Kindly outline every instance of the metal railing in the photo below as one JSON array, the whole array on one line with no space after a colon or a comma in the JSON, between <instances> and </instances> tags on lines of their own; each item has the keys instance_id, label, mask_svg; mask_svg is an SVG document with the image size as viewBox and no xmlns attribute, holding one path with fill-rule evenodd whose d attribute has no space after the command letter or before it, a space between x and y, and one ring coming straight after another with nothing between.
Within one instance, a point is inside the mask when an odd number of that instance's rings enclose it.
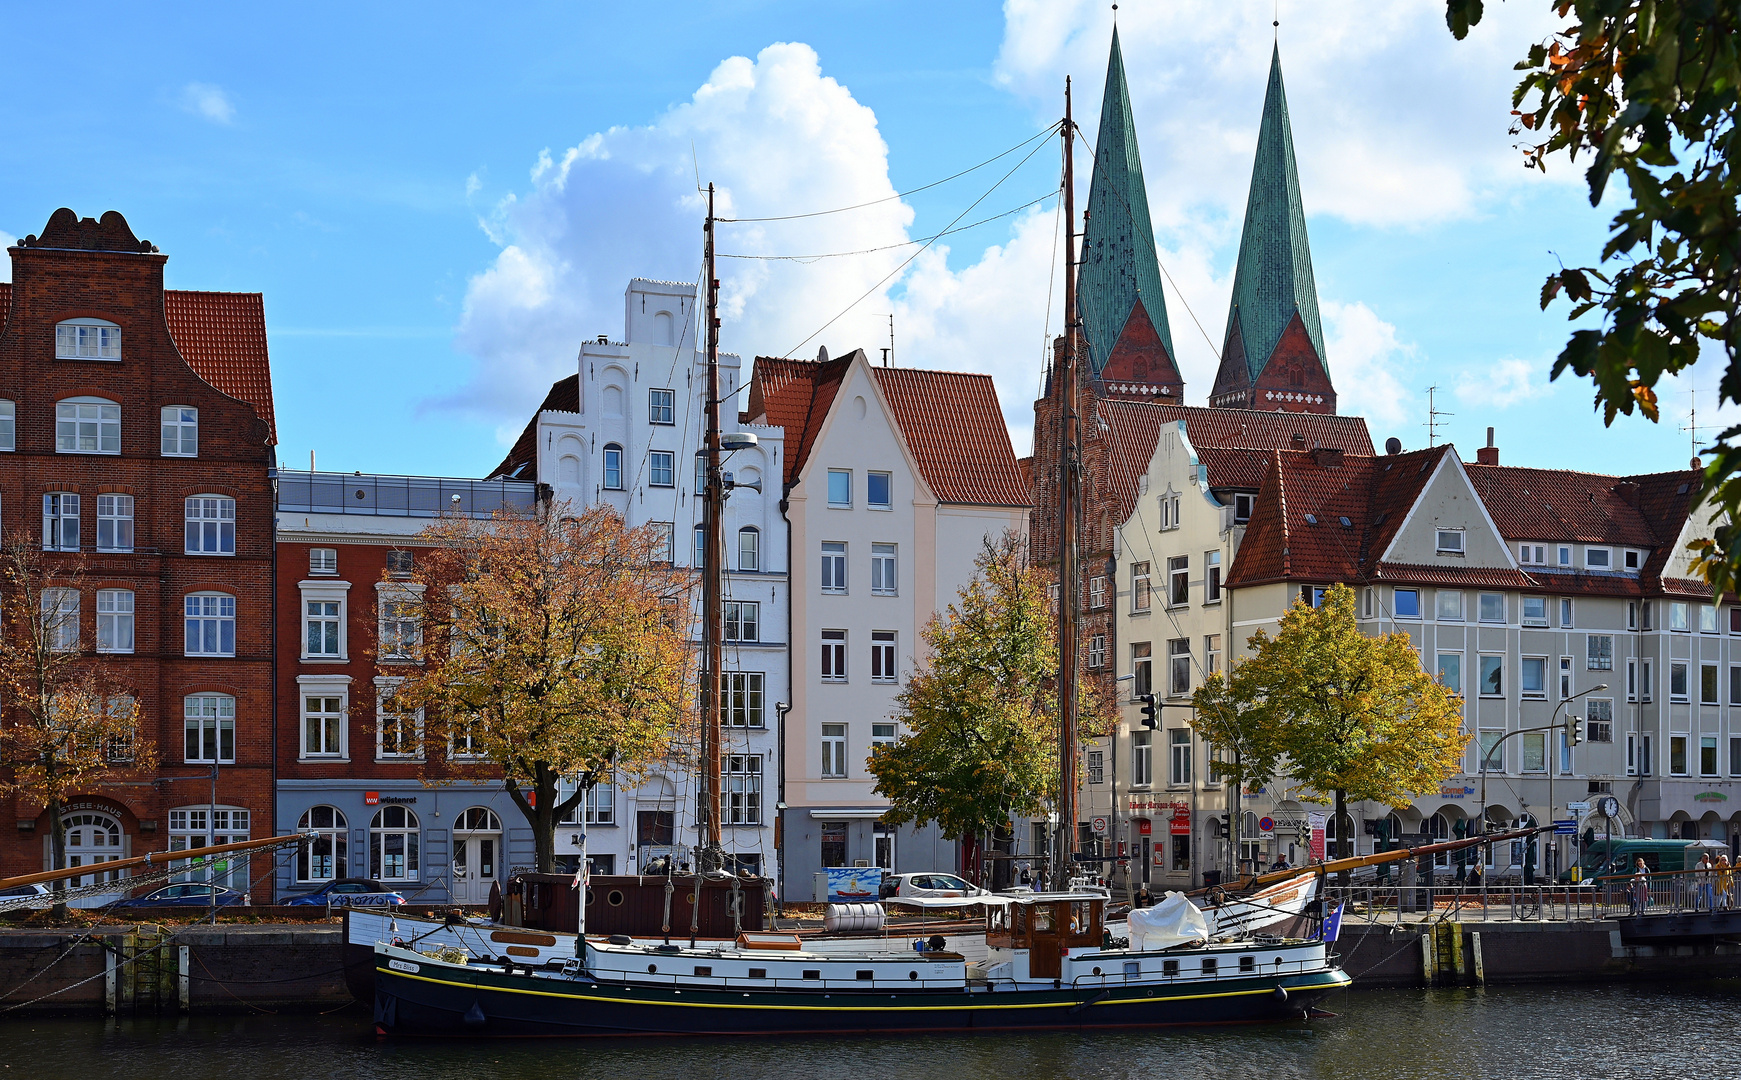
<instances>
[{"instance_id":1,"label":"metal railing","mask_svg":"<svg viewBox=\"0 0 1741 1080\"><path fill-rule=\"evenodd\" d=\"M484 519L498 512L524 515L534 510L537 486L529 481L492 480L310 472L279 470L277 474L279 513L352 514L432 518L451 512Z\"/></svg>"},{"instance_id":2,"label":"metal railing","mask_svg":"<svg viewBox=\"0 0 1741 1080\"><path fill-rule=\"evenodd\" d=\"M1524 884L1505 882L1489 885L1377 885L1327 886L1323 891L1328 902L1345 904L1344 920L1350 922L1403 924L1449 917L1462 921L1591 921L1634 915L1659 915L1741 909L1741 871L1695 870L1653 873L1641 877L1611 876L1574 884Z\"/></svg>"}]
</instances>

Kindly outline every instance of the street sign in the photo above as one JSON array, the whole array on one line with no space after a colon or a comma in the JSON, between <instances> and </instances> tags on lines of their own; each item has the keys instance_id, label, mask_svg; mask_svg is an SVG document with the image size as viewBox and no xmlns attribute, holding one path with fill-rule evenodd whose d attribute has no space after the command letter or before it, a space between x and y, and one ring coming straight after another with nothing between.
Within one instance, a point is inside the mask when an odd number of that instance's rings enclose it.
<instances>
[{"instance_id":1,"label":"street sign","mask_svg":"<svg viewBox=\"0 0 1741 1080\"><path fill-rule=\"evenodd\" d=\"M1568 802L1568 810L1575 813L1584 813L1589 811L1591 805L1586 800L1579 802Z\"/></svg>"},{"instance_id":2,"label":"street sign","mask_svg":"<svg viewBox=\"0 0 1741 1080\"><path fill-rule=\"evenodd\" d=\"M1099 836L1107 835L1109 823L1107 817L1103 816L1096 816L1091 819L1091 830L1094 835Z\"/></svg>"},{"instance_id":3,"label":"street sign","mask_svg":"<svg viewBox=\"0 0 1741 1080\"><path fill-rule=\"evenodd\" d=\"M1575 819L1557 819L1553 822L1555 835L1576 835L1577 831L1577 823Z\"/></svg>"},{"instance_id":4,"label":"street sign","mask_svg":"<svg viewBox=\"0 0 1741 1080\"><path fill-rule=\"evenodd\" d=\"M1260 833L1273 833L1276 825L1274 818L1267 816L1259 818L1257 825Z\"/></svg>"}]
</instances>

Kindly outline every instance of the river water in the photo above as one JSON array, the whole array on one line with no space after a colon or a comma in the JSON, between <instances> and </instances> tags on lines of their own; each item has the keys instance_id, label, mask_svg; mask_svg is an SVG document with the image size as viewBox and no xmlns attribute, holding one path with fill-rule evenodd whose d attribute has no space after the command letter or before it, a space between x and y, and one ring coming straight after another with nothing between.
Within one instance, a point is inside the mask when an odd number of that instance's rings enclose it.
<instances>
[{"instance_id":1,"label":"river water","mask_svg":"<svg viewBox=\"0 0 1741 1080\"><path fill-rule=\"evenodd\" d=\"M1052 1080L1056 1078L1168 1078L1458 1080L1477 1078L1705 1078L1741 1076L1741 982L1350 992L1326 1002L1336 1016L1291 1026L1103 1035L966 1036L780 1041L441 1042L375 1039L361 1005L323 1016L265 1014L156 1020L10 1019L0 1024L0 1080L101 1080L148 1077L175 1080L564 1080L568 1078L683 1080L862 1077L866 1080Z\"/></svg>"}]
</instances>

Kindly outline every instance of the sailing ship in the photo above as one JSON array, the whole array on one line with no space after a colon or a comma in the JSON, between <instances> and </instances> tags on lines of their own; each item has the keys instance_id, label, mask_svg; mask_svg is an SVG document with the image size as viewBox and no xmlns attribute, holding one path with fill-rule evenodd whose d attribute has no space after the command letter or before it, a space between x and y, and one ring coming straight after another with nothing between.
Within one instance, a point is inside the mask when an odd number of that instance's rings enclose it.
<instances>
[{"instance_id":1,"label":"sailing ship","mask_svg":"<svg viewBox=\"0 0 1741 1080\"><path fill-rule=\"evenodd\" d=\"M1338 919L1324 917L1316 886L1335 863L1247 882L1256 892L1199 906L1177 893L1153 909L1131 911L1120 935L1108 923L1106 893L1072 889L1077 758L1077 552L1074 526L1080 503L1075 228L1065 229L1066 330L1059 371L1062 399L1059 518L1059 823L1053 842L1053 891L1011 894L984 904L983 956L968 956L946 938L845 940L741 929L732 937L703 940L693 914L687 943L620 933L586 935L586 904L576 904L576 934L439 924L423 931L401 916L383 934L379 915L350 912L350 934L375 936L370 948L375 1023L380 1034L489 1036L762 1035L1102 1029L1295 1020L1311 1017L1314 1005L1351 982L1332 952ZM710 186L706 242L707 413L702 700L703 736L697 870L724 878L719 850L718 715L721 598L719 585L720 437L712 190ZM1067 79L1063 138L1065 220L1074 223L1071 112ZM1262 932L1284 924L1308 932L1288 937ZM1386 853L1382 861L1425 855L1422 850Z\"/></svg>"}]
</instances>

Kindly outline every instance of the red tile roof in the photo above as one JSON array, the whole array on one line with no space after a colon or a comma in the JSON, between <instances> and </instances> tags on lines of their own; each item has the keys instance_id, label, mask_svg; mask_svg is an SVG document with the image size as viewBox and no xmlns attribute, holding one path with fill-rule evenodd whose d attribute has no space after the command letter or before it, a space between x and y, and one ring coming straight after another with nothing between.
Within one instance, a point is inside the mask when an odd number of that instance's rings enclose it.
<instances>
[{"instance_id":1,"label":"red tile roof","mask_svg":"<svg viewBox=\"0 0 1741 1080\"><path fill-rule=\"evenodd\" d=\"M250 404L267 425L269 442L276 445L275 415L262 295L258 293L237 293L164 290L166 322L177 349L197 375L221 393ZM0 282L0 330L4 329L11 306L11 284Z\"/></svg>"},{"instance_id":2,"label":"red tile roof","mask_svg":"<svg viewBox=\"0 0 1741 1080\"><path fill-rule=\"evenodd\" d=\"M1377 560L1390 543L1425 484L1450 449L1448 445L1404 454L1379 457L1345 454L1339 462L1320 463L1314 453L1275 450L1227 583L1231 586L1290 579L1315 582L1358 581L1381 573Z\"/></svg>"},{"instance_id":3,"label":"red tile roof","mask_svg":"<svg viewBox=\"0 0 1741 1080\"><path fill-rule=\"evenodd\" d=\"M811 450L843 377L856 353L826 361L810 361L758 356L755 360L744 412L752 421L782 427L785 433L784 487L789 488L795 482Z\"/></svg>"},{"instance_id":4,"label":"red tile roof","mask_svg":"<svg viewBox=\"0 0 1741 1080\"><path fill-rule=\"evenodd\" d=\"M521 479L536 479L535 472L522 478L514 475L527 464L535 464L537 454L536 431L539 413L547 411L579 412L578 373L555 382L549 392L501 463L488 474L486 478L507 477Z\"/></svg>"},{"instance_id":5,"label":"red tile roof","mask_svg":"<svg viewBox=\"0 0 1741 1080\"><path fill-rule=\"evenodd\" d=\"M1015 457L992 379L989 375L905 368L873 367L872 371L917 462L921 475L941 503L1024 508L1031 505L1025 480Z\"/></svg>"},{"instance_id":6,"label":"red tile roof","mask_svg":"<svg viewBox=\"0 0 1741 1080\"><path fill-rule=\"evenodd\" d=\"M1652 546L1663 540L1642 513L1618 490L1624 478L1562 470L1471 464L1465 465L1471 481L1488 508L1502 535L1509 539L1548 540Z\"/></svg>"},{"instance_id":7,"label":"red tile roof","mask_svg":"<svg viewBox=\"0 0 1741 1080\"><path fill-rule=\"evenodd\" d=\"M1105 482L1114 502L1113 521L1126 521L1134 507L1139 477L1147 473L1163 425L1184 420L1188 438L1204 462L1211 465L1211 485L1215 487L1215 471L1239 456L1229 451L1211 458L1204 451L1244 449L1246 462L1237 468L1242 479L1261 478L1266 454L1252 454L1248 451L1329 446L1354 454L1371 455L1372 446L1364 418L1357 417L1168 405L1126 399L1104 399L1096 403L1103 427L1099 435L1109 439ZM1258 487L1256 483L1226 485Z\"/></svg>"},{"instance_id":8,"label":"red tile roof","mask_svg":"<svg viewBox=\"0 0 1741 1080\"><path fill-rule=\"evenodd\" d=\"M1267 451L1256 451L1240 448L1212 447L1198 449L1198 461L1207 469L1207 481L1210 488L1254 490L1261 488L1263 477L1269 465L1271 454Z\"/></svg>"}]
</instances>

